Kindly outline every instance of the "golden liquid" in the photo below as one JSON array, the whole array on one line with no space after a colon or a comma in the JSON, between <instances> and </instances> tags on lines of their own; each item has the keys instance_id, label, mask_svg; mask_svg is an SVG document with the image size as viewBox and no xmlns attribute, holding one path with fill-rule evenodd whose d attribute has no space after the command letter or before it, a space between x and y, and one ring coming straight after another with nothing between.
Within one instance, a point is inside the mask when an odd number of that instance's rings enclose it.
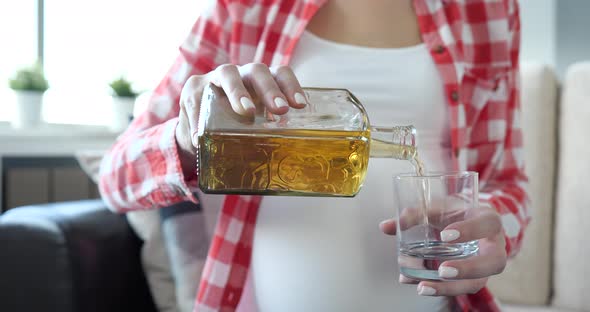
<instances>
[{"instance_id":1,"label":"golden liquid","mask_svg":"<svg viewBox=\"0 0 590 312\"><path fill-rule=\"evenodd\" d=\"M429 213L431 202L430 181L427 179L423 179L420 186L421 188L421 194L422 204L421 208L423 217L425 246L430 246L430 236ZM424 176L424 165L417 153L413 158L412 161L418 176Z\"/></svg>"},{"instance_id":2,"label":"golden liquid","mask_svg":"<svg viewBox=\"0 0 590 312\"><path fill-rule=\"evenodd\" d=\"M410 161L412 164L418 176L424 176L425 172L424 168L425 168L423 161L420 158L417 152L410 158Z\"/></svg>"},{"instance_id":3,"label":"golden liquid","mask_svg":"<svg viewBox=\"0 0 590 312\"><path fill-rule=\"evenodd\" d=\"M349 197L357 195L365 178L369 157L393 158L411 160L414 164L417 157L416 147L399 145L377 140L370 140L370 131L293 130L274 130L270 136L268 131L258 133L250 131L241 133L233 130L230 132L206 133L199 138L199 178L200 188L206 193L280 195L342 196Z\"/></svg>"},{"instance_id":4,"label":"golden liquid","mask_svg":"<svg viewBox=\"0 0 590 312\"><path fill-rule=\"evenodd\" d=\"M219 133L202 135L199 139L199 180L201 189L207 193L281 195L351 196L356 194L365 178L369 155L368 132L312 130L275 130L270 137L267 133L238 133L234 131L230 134Z\"/></svg>"},{"instance_id":5,"label":"golden liquid","mask_svg":"<svg viewBox=\"0 0 590 312\"><path fill-rule=\"evenodd\" d=\"M393 144L390 142L383 141L376 139L371 139L370 148L370 156L374 158L392 158L402 160L409 160L413 163L414 167L420 166L421 169L421 163L418 157L417 148L414 146L401 145ZM416 159L418 162L417 164Z\"/></svg>"}]
</instances>

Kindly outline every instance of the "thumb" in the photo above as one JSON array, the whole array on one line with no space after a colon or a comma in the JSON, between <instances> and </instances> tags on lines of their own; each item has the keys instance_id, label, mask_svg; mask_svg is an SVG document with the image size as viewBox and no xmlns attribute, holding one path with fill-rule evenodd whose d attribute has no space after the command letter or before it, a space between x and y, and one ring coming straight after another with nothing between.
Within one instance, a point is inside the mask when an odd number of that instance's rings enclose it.
<instances>
[{"instance_id":1,"label":"thumb","mask_svg":"<svg viewBox=\"0 0 590 312\"><path fill-rule=\"evenodd\" d=\"M389 219L381 222L379 225L380 230L384 233L390 235L395 235L396 233L397 228L397 224L395 219Z\"/></svg>"}]
</instances>

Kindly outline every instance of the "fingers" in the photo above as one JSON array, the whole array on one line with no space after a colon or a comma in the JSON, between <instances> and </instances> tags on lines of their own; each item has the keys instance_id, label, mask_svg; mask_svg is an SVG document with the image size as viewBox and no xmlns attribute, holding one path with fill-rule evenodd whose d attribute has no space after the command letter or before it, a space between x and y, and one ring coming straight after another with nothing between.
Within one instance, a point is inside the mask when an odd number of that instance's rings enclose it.
<instances>
[{"instance_id":1,"label":"fingers","mask_svg":"<svg viewBox=\"0 0 590 312\"><path fill-rule=\"evenodd\" d=\"M443 229L448 225L463 219L465 214L465 210L454 210L430 209L428 212L428 219L430 227L433 228ZM424 217L422 209L416 208L408 208L403 210L399 219L399 230L404 231L416 226L424 223ZM392 235L396 234L397 227L394 219L383 220L379 225L380 229L386 234Z\"/></svg>"},{"instance_id":2,"label":"fingers","mask_svg":"<svg viewBox=\"0 0 590 312\"><path fill-rule=\"evenodd\" d=\"M179 122L181 127L187 127L188 129L193 147L198 146L196 135L198 127L199 109L202 92L203 76L191 76L187 81L181 93L180 104L181 114L183 111L186 115L186 121L181 117Z\"/></svg>"},{"instance_id":3,"label":"fingers","mask_svg":"<svg viewBox=\"0 0 590 312\"><path fill-rule=\"evenodd\" d=\"M438 273L441 278L448 279L474 279L486 277L493 275L500 274L505 268L507 261L507 256L503 246L495 240L481 240L479 244L480 249L479 254L468 258L456 260L444 261L438 269Z\"/></svg>"},{"instance_id":4,"label":"fingers","mask_svg":"<svg viewBox=\"0 0 590 312\"><path fill-rule=\"evenodd\" d=\"M497 212L492 209L474 209L467 215L465 220L453 223L447 226L441 233L441 240L445 242L451 242L455 243L472 241L484 238L490 238L495 237L501 232L502 226L500 218Z\"/></svg>"},{"instance_id":5,"label":"fingers","mask_svg":"<svg viewBox=\"0 0 590 312\"><path fill-rule=\"evenodd\" d=\"M435 198L431 200L427 213L428 222L431 228L441 230L452 223L465 219L466 212L470 210L461 203L458 203L454 198L447 197L443 198ZM402 232L415 226L424 224L424 211L421 206L416 207L406 208L401 212L399 223L400 229Z\"/></svg>"},{"instance_id":6,"label":"fingers","mask_svg":"<svg viewBox=\"0 0 590 312\"><path fill-rule=\"evenodd\" d=\"M400 274L399 277L399 283L406 284L417 284L420 282L417 280L415 280L405 276L402 274Z\"/></svg>"},{"instance_id":7,"label":"fingers","mask_svg":"<svg viewBox=\"0 0 590 312\"><path fill-rule=\"evenodd\" d=\"M382 221L379 225L380 229L383 233L390 235L395 235L397 227L395 219L390 219Z\"/></svg>"},{"instance_id":8,"label":"fingers","mask_svg":"<svg viewBox=\"0 0 590 312\"><path fill-rule=\"evenodd\" d=\"M223 89L229 100L233 110L240 115L248 115L252 114L257 110L252 99L243 82L237 66L229 64L219 66L215 71L215 75L211 82Z\"/></svg>"},{"instance_id":9,"label":"fingers","mask_svg":"<svg viewBox=\"0 0 590 312\"><path fill-rule=\"evenodd\" d=\"M290 106L296 108L303 108L307 103L304 93L299 83L292 70L287 66L272 67L272 72L267 65L259 63L252 63L240 67L230 64L221 65L210 75L210 79L213 84L222 88L228 98L232 108L237 113L243 115L249 115L256 112L254 97L262 103L270 114L282 115L286 113ZM249 90L254 92L250 94Z\"/></svg>"},{"instance_id":10,"label":"fingers","mask_svg":"<svg viewBox=\"0 0 590 312\"><path fill-rule=\"evenodd\" d=\"M400 222L400 231L404 231L418 225L422 224L423 222L424 217L422 215L422 210L417 208L408 208L403 210L399 217L400 219L399 224Z\"/></svg>"},{"instance_id":11,"label":"fingers","mask_svg":"<svg viewBox=\"0 0 590 312\"><path fill-rule=\"evenodd\" d=\"M283 93L287 98L291 107L298 108L304 108L307 104L307 100L298 80L290 67L286 66L280 66L276 67L270 67L271 73L272 73L277 84Z\"/></svg>"},{"instance_id":12,"label":"fingers","mask_svg":"<svg viewBox=\"0 0 590 312\"><path fill-rule=\"evenodd\" d=\"M455 281L440 282L428 281L423 281L418 284L417 289L419 295L428 296L456 296L466 294L473 294L479 291L485 286L487 282L487 278L478 279Z\"/></svg>"},{"instance_id":13,"label":"fingers","mask_svg":"<svg viewBox=\"0 0 590 312\"><path fill-rule=\"evenodd\" d=\"M280 115L286 113L289 108L289 103L286 96L282 92L266 64L254 63L252 64L248 64L240 67L240 72L246 83L248 85L253 88L257 95L259 100L261 100L269 112Z\"/></svg>"},{"instance_id":14,"label":"fingers","mask_svg":"<svg viewBox=\"0 0 590 312\"><path fill-rule=\"evenodd\" d=\"M430 228L434 228L443 229L446 225L463 219L464 211L452 211L444 209L433 208L428 210L428 214L427 216ZM399 222L400 224L400 230L403 231L410 229L415 226L421 225L425 223L424 213L421 208L407 208L401 213Z\"/></svg>"}]
</instances>

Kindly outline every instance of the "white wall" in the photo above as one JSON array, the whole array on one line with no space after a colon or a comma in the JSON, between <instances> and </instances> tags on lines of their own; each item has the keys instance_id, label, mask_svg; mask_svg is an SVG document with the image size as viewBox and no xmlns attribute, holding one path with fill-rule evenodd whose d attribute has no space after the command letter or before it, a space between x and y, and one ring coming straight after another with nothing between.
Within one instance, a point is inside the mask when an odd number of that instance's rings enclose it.
<instances>
[{"instance_id":1,"label":"white wall","mask_svg":"<svg viewBox=\"0 0 590 312\"><path fill-rule=\"evenodd\" d=\"M586 0L561 0L557 1L557 18L556 22L557 26L556 47L556 55L557 71L560 77L564 77L565 73L571 64L582 62L586 62L590 61L590 19L587 17L590 16L590 1Z\"/></svg>"},{"instance_id":2,"label":"white wall","mask_svg":"<svg viewBox=\"0 0 590 312\"><path fill-rule=\"evenodd\" d=\"M556 16L556 12L557 0L520 0L521 26L522 30L521 47L521 61L534 61L556 66L556 33L557 29Z\"/></svg>"}]
</instances>

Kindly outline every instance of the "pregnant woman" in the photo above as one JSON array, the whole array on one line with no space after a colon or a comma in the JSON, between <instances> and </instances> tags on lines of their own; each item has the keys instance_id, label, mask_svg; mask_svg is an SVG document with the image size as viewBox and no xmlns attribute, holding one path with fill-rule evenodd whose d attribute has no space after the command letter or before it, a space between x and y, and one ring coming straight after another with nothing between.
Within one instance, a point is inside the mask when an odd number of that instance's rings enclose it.
<instances>
[{"instance_id":1,"label":"pregnant woman","mask_svg":"<svg viewBox=\"0 0 590 312\"><path fill-rule=\"evenodd\" d=\"M279 115L307 105L300 86L347 88L363 103L374 125L415 125L420 134L420 151L430 171L477 170L480 178L480 211L466 220L451 225L440 235L450 242L479 240L480 254L471 258L443 262L438 274L446 280L416 282L399 274L393 239L385 234L396 234L391 178L395 173L412 171L409 163L371 158L364 187L355 198L270 197L225 196L195 303L195 311L494 311L500 309L485 286L488 277L504 270L507 259L517 253L528 218L521 134L518 81L519 15L517 0L210 0L181 48L178 59L152 96L148 110L133 121L128 130L119 138L101 164L100 192L110 208L118 212L165 207L184 200L198 201L195 148L201 93L209 82L223 88L237 114L250 114L254 109L253 98L259 98L269 111ZM217 202L204 195L201 204L206 207Z\"/></svg>"}]
</instances>

